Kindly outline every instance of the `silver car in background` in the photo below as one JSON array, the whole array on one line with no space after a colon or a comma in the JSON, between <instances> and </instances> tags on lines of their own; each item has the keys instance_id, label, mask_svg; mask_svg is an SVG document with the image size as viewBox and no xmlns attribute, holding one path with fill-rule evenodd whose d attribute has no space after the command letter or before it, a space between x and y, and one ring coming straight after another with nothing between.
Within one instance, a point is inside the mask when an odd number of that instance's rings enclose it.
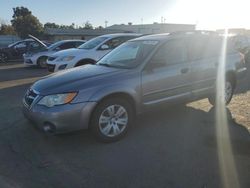
<instances>
[{"instance_id":1,"label":"silver car in background","mask_svg":"<svg viewBox=\"0 0 250 188\"><path fill-rule=\"evenodd\" d=\"M25 116L34 122L43 130L47 132L59 133L82 129L90 129L99 140L106 142L116 141L124 136L131 125L135 116L153 107L161 107L169 104L192 101L203 98L209 98L210 104L216 104L214 99L217 71L221 54L222 38L208 32L197 32L188 32L145 36L131 40L123 44L108 54L95 65L88 65L60 72L44 78L34 83L24 96L23 103L23 111ZM239 79L244 77L246 70L243 57L228 44L226 55L225 82L225 96L224 101L227 105L232 98L234 90Z\"/></svg>"},{"instance_id":2,"label":"silver car in background","mask_svg":"<svg viewBox=\"0 0 250 188\"><path fill-rule=\"evenodd\" d=\"M85 40L62 40L57 42L56 42L48 47L44 45L44 47L42 48L35 43L33 43L30 47L29 45L29 50L24 55L23 53L24 63L25 65L30 66L34 65L42 68L46 67L47 58L51 55L59 51L68 50L66 49L76 48L86 42ZM42 44L42 42L38 39L33 37L36 41Z\"/></svg>"}]
</instances>

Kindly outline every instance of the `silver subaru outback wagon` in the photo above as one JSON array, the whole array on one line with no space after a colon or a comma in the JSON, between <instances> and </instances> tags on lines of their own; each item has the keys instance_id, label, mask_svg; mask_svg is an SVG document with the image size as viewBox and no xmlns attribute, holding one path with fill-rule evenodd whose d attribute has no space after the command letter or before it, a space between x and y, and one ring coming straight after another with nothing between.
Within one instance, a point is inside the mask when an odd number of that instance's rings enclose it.
<instances>
[{"instance_id":1,"label":"silver subaru outback wagon","mask_svg":"<svg viewBox=\"0 0 250 188\"><path fill-rule=\"evenodd\" d=\"M187 102L203 98L209 98L210 104L215 104L214 97L216 93L215 86L220 57L221 58L222 38L216 35L211 35L206 32L197 32L188 32L145 36L128 41L104 57L96 65L87 65L58 73L44 78L34 83L28 90L23 99L23 111L25 116L45 132L60 133L89 128L99 140L106 142L116 141L124 136L131 125L135 116L154 106L155 107L172 103ZM225 84L225 96L223 100L227 105L230 101L238 80L243 77L246 71L244 58L228 44L226 49Z\"/></svg>"}]
</instances>

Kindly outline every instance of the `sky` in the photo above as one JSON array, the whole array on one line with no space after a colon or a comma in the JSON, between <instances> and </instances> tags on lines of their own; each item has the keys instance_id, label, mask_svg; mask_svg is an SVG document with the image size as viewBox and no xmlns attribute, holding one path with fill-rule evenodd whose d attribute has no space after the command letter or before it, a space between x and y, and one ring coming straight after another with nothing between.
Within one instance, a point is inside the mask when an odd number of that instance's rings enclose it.
<instances>
[{"instance_id":1,"label":"sky","mask_svg":"<svg viewBox=\"0 0 250 188\"><path fill-rule=\"evenodd\" d=\"M227 27L232 28L245 28L250 29L249 9L250 3L248 0L44 0L40 1L36 0L0 0L0 20L9 23L13 13L12 7L23 6L31 10L33 15L39 19L41 23L52 22L59 24L64 24L68 25L72 23L81 26L87 21L88 21L96 27L100 25L105 27L105 21L108 21L107 25L109 26L115 24L126 24L131 21L134 24L150 24L154 22L177 23L192 24L196 24L198 29L219 29Z\"/></svg>"}]
</instances>

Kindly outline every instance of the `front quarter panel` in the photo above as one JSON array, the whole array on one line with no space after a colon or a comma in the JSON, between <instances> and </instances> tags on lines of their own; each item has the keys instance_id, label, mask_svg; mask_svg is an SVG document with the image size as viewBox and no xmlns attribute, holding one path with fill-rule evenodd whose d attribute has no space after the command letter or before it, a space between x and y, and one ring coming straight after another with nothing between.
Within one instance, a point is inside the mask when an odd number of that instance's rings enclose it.
<instances>
[{"instance_id":1,"label":"front quarter panel","mask_svg":"<svg viewBox=\"0 0 250 188\"><path fill-rule=\"evenodd\" d=\"M106 97L115 94L123 94L127 95L132 98L135 104L136 112L136 113L140 113L141 109L141 85L140 76L139 72L135 71L137 72L133 72L119 76L119 79L111 78L108 79L110 80L103 80L102 84L103 83L107 83L105 84L99 85L99 86L94 93L90 96L88 100L91 101L95 102L99 102Z\"/></svg>"}]
</instances>

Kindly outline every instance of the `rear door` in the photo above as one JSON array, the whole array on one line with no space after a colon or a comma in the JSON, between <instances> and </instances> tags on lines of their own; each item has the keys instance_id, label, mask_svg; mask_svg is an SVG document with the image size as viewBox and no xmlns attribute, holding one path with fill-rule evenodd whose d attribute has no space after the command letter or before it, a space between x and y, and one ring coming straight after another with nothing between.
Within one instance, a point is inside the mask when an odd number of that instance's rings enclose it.
<instances>
[{"instance_id":1,"label":"rear door","mask_svg":"<svg viewBox=\"0 0 250 188\"><path fill-rule=\"evenodd\" d=\"M219 56L221 49L221 42L220 38L208 36L200 36L196 37L191 37L188 43L188 53L190 61L191 69L192 81L191 79L192 87L192 92L194 96L198 97L202 94L206 94L209 92L211 92L215 85L216 77L217 73L217 69L219 61Z\"/></svg>"},{"instance_id":2,"label":"rear door","mask_svg":"<svg viewBox=\"0 0 250 188\"><path fill-rule=\"evenodd\" d=\"M166 102L189 98L191 94L191 86L190 82L191 78L190 67L187 57L187 49L185 40L181 39L172 40L161 46L154 56L145 68L142 73L142 99L144 105L150 105L164 103Z\"/></svg>"}]
</instances>

